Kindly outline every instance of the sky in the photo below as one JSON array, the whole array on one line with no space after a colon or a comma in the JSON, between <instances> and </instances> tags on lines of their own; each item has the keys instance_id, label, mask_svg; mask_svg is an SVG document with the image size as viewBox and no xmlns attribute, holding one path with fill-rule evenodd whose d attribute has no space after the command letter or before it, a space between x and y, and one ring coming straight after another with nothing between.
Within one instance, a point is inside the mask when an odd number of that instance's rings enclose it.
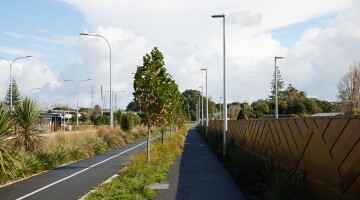
<instances>
[{"instance_id":1,"label":"sky","mask_svg":"<svg viewBox=\"0 0 360 200\"><path fill-rule=\"evenodd\" d=\"M330 101L337 101L337 84L351 65L360 61L360 2L353 0L291 0L162 0L35 0L31 1L13 0L0 0L0 56L11 61L18 57L29 56L33 57L17 60L12 66L12 75L15 79L23 96L30 96L36 100L41 108L50 109L57 105L69 105L75 109L77 97L73 93L78 89L79 107L90 107L97 104L109 107L110 73L109 48L105 40L99 37L79 36L81 32L103 35L110 43L112 60L112 86L114 93L118 92L114 106L124 109L133 98L133 74L137 66L142 64L142 57L156 46L163 53L167 70L179 86L181 92L187 89L199 89L199 85L205 87L205 72L200 68L208 68L208 96L218 103L223 93L223 25L221 19L211 18L213 14L225 14L227 93L228 102L250 102L268 97L274 70L274 56L281 56L285 58L276 62L286 85L291 84L299 90L306 92L308 96ZM0 58L0 100L4 98L9 85L10 71L9 63ZM106 99L101 101L101 86ZM88 79L92 81L81 81Z\"/></svg>"}]
</instances>

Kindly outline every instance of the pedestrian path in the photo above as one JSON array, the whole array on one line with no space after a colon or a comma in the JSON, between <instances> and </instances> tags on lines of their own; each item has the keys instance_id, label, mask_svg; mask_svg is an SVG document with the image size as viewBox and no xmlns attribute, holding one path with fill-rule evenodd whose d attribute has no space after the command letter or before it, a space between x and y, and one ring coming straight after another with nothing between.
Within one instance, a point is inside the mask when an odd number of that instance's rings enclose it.
<instances>
[{"instance_id":1,"label":"pedestrian path","mask_svg":"<svg viewBox=\"0 0 360 200\"><path fill-rule=\"evenodd\" d=\"M157 190L158 194L156 200L215 200L244 200L243 195L230 176L226 171L196 130L197 129L191 129L188 134L185 144L184 152L179 156L171 167L167 179L170 185L169 189L165 190Z\"/></svg>"}]
</instances>

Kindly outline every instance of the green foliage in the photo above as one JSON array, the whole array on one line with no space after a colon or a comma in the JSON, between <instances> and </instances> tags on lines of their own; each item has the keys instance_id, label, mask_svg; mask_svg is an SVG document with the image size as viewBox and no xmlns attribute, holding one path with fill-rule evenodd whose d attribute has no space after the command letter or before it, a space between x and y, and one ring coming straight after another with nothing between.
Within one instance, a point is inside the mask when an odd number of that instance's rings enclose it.
<instances>
[{"instance_id":1,"label":"green foliage","mask_svg":"<svg viewBox=\"0 0 360 200\"><path fill-rule=\"evenodd\" d=\"M19 106L21 103L21 99L19 90L15 79L13 77L12 82L12 105L15 107ZM11 101L10 100L11 85L10 83L4 100L4 105L10 106Z\"/></svg>"},{"instance_id":2,"label":"green foliage","mask_svg":"<svg viewBox=\"0 0 360 200\"><path fill-rule=\"evenodd\" d=\"M132 101L133 102L130 102L126 108L126 112L127 111L139 112L140 111L140 107L139 106L136 102Z\"/></svg>"},{"instance_id":3,"label":"green foliage","mask_svg":"<svg viewBox=\"0 0 360 200\"><path fill-rule=\"evenodd\" d=\"M199 99L200 95L201 97L201 92L198 90L188 89L181 93L182 97L183 96L186 105L189 105L189 111L187 107L185 109L186 113L190 112L191 121L195 121L196 119L196 104L198 103Z\"/></svg>"},{"instance_id":4,"label":"green foliage","mask_svg":"<svg viewBox=\"0 0 360 200\"><path fill-rule=\"evenodd\" d=\"M95 188L96 189L85 198L88 199L153 199L156 194L155 190L149 189L148 185L152 183L159 183L165 179L170 167L173 162L183 149L185 137L187 129L182 128L181 130L171 136L173 137L167 137L164 144L161 144L159 140L153 145L152 149L153 153L151 163L147 162L146 153L144 152L134 156L126 167L117 174L120 175L110 182L101 185Z\"/></svg>"},{"instance_id":5,"label":"green foliage","mask_svg":"<svg viewBox=\"0 0 360 200\"><path fill-rule=\"evenodd\" d=\"M109 116L103 115L92 115L90 118L90 119L93 123L95 125L105 125L109 124L110 120Z\"/></svg>"},{"instance_id":6,"label":"green foliage","mask_svg":"<svg viewBox=\"0 0 360 200\"><path fill-rule=\"evenodd\" d=\"M245 103L247 102L243 103L240 111L237 117L237 119L248 119L252 118L253 110L251 106L247 103Z\"/></svg>"},{"instance_id":7,"label":"green foliage","mask_svg":"<svg viewBox=\"0 0 360 200\"><path fill-rule=\"evenodd\" d=\"M360 63L356 63L352 65L349 68L348 72L343 76L341 80L338 84L338 99L340 103L342 111L345 112L353 112L354 108L360 107Z\"/></svg>"},{"instance_id":8,"label":"green foliage","mask_svg":"<svg viewBox=\"0 0 360 200\"><path fill-rule=\"evenodd\" d=\"M26 151L32 151L41 146L41 137L36 134L40 132L39 131L37 127L37 123L39 122L39 112L35 101L27 97L25 97L21 104L15 108L16 119L18 123L18 124L21 128L18 136L16 139L15 146L19 146L25 150Z\"/></svg>"},{"instance_id":9,"label":"green foliage","mask_svg":"<svg viewBox=\"0 0 360 200\"><path fill-rule=\"evenodd\" d=\"M278 97L281 98L283 97L283 93L284 85L285 85L280 72L279 68L276 65L277 71L277 81L278 93ZM270 82L271 88L270 88L271 90L271 96L270 94L268 98L274 100L275 98L275 70L273 74L273 79L271 83Z\"/></svg>"},{"instance_id":10,"label":"green foliage","mask_svg":"<svg viewBox=\"0 0 360 200\"><path fill-rule=\"evenodd\" d=\"M116 122L117 124L121 124L122 120L122 112L120 109L114 113L114 117L116 120Z\"/></svg>"},{"instance_id":11,"label":"green foliage","mask_svg":"<svg viewBox=\"0 0 360 200\"><path fill-rule=\"evenodd\" d=\"M128 112L123 114L122 113L121 120L121 128L126 131L128 131L132 129L136 126L140 124L141 120L141 118L136 114L132 112Z\"/></svg>"},{"instance_id":12,"label":"green foliage","mask_svg":"<svg viewBox=\"0 0 360 200\"><path fill-rule=\"evenodd\" d=\"M13 125L14 127L14 122L13 118L10 114L9 111L5 110L4 109L1 103L0 104L0 176L11 177L15 176L17 171L20 168L19 163L17 160L17 156L16 154L7 143L7 138L10 136Z\"/></svg>"},{"instance_id":13,"label":"green foliage","mask_svg":"<svg viewBox=\"0 0 360 200\"><path fill-rule=\"evenodd\" d=\"M140 107L144 123L147 124L148 132L150 132L150 128L155 125L158 125L163 128L167 127L177 122L178 123L183 121L184 115L183 113L185 106L184 100L181 96L175 81L173 81L171 75L166 72L164 58L161 52L155 46L150 54L146 54L143 58L143 66L138 66L134 78L134 102L138 104ZM148 160L150 160L150 151L148 147ZM150 135L148 133L148 145Z\"/></svg>"}]
</instances>

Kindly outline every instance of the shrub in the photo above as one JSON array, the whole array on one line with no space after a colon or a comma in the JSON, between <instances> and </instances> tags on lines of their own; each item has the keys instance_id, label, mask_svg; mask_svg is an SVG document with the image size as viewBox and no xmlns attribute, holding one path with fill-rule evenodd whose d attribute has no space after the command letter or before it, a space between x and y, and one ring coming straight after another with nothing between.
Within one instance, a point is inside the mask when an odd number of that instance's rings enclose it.
<instances>
[{"instance_id":1,"label":"shrub","mask_svg":"<svg viewBox=\"0 0 360 200\"><path fill-rule=\"evenodd\" d=\"M139 116L132 112L128 112L124 114L122 114L121 124L121 128L126 131L128 131L132 129L136 126L140 124L141 120Z\"/></svg>"}]
</instances>

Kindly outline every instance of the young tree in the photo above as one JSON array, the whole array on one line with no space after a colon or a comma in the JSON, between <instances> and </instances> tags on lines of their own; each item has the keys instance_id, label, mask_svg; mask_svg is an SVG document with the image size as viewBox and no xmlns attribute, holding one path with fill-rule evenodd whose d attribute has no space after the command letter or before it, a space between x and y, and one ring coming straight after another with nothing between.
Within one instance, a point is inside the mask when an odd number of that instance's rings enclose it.
<instances>
[{"instance_id":1,"label":"young tree","mask_svg":"<svg viewBox=\"0 0 360 200\"><path fill-rule=\"evenodd\" d=\"M167 75L163 56L161 52L155 47L150 54L146 54L143 58L143 65L137 67L136 73L134 77L134 100L140 107L140 109L144 117L144 121L147 125L148 130L147 143L147 158L150 162L150 128L155 125L158 119L159 115L163 114L164 110L163 85Z\"/></svg>"},{"instance_id":2,"label":"young tree","mask_svg":"<svg viewBox=\"0 0 360 200\"><path fill-rule=\"evenodd\" d=\"M355 63L357 64L352 65L349 67L349 71L345 74L341 80L338 85L338 99L341 105L341 109L345 112L353 112L356 108L360 107L360 63Z\"/></svg>"},{"instance_id":3,"label":"young tree","mask_svg":"<svg viewBox=\"0 0 360 200\"><path fill-rule=\"evenodd\" d=\"M19 105L20 105L21 101L20 93L15 79L13 77L12 82L12 104L15 108L16 107ZM11 97L10 92L11 94L11 84L9 84L9 87L6 94L4 101L4 105L10 106L11 104L11 100L10 102Z\"/></svg>"}]
</instances>

